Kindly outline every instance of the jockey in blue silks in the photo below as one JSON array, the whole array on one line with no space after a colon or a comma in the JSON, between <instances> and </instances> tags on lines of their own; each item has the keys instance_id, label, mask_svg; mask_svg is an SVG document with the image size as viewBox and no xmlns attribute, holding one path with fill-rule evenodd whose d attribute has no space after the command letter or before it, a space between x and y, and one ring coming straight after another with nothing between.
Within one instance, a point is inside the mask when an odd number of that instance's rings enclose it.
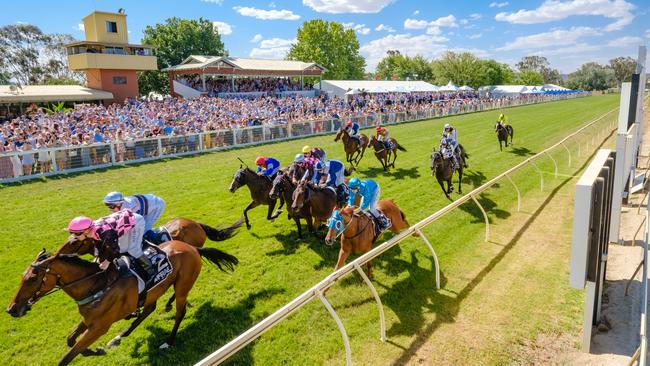
<instances>
[{"instance_id":1,"label":"jockey in blue silks","mask_svg":"<svg viewBox=\"0 0 650 366\"><path fill-rule=\"evenodd\" d=\"M273 158L269 157L264 157L260 156L256 159L255 163L257 166L257 174L268 177L273 179L275 175L278 171L280 169L280 165L279 161Z\"/></svg>"},{"instance_id":2,"label":"jockey in blue silks","mask_svg":"<svg viewBox=\"0 0 650 366\"><path fill-rule=\"evenodd\" d=\"M347 132L349 136L356 139L360 142L359 130L360 128L359 124L350 120L346 123L346 124L343 130Z\"/></svg>"},{"instance_id":3,"label":"jockey in blue silks","mask_svg":"<svg viewBox=\"0 0 650 366\"><path fill-rule=\"evenodd\" d=\"M348 205L354 205L356 200L357 195L361 195L361 202L360 206L361 210L368 211L377 222L381 231L382 231L390 227L391 223L390 221L382 212L378 210L377 205L381 193L379 185L373 179L364 180L354 177L349 182L350 194L348 200Z\"/></svg>"},{"instance_id":4,"label":"jockey in blue silks","mask_svg":"<svg viewBox=\"0 0 650 366\"><path fill-rule=\"evenodd\" d=\"M344 183L344 175L345 169L344 164L337 160L332 159L326 162L318 161L314 166L314 171L311 179L312 183L322 187L325 186L333 188L337 195L337 201L341 207L345 202L348 193L347 188Z\"/></svg>"}]
</instances>

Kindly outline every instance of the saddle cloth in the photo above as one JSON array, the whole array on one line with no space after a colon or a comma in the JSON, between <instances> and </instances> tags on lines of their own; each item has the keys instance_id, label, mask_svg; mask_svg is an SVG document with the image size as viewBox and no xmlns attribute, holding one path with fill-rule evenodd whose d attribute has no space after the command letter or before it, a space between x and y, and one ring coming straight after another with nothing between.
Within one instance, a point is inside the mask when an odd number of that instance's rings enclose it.
<instances>
[{"instance_id":1,"label":"saddle cloth","mask_svg":"<svg viewBox=\"0 0 650 366\"><path fill-rule=\"evenodd\" d=\"M166 279L173 270L173 267L166 253L157 246L147 243L143 251L144 255L148 258L155 270L155 274L146 281L148 275L140 266L137 261L130 256L124 255L117 259L116 262L121 275L126 276L132 275L136 277L138 284L138 292L139 296L138 307L142 306L148 292Z\"/></svg>"}]
</instances>

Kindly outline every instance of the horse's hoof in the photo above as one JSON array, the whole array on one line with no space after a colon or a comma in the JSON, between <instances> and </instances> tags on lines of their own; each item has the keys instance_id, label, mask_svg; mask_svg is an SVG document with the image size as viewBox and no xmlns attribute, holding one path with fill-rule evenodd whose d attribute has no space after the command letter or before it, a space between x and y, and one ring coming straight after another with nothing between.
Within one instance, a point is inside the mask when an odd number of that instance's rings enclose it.
<instances>
[{"instance_id":1,"label":"horse's hoof","mask_svg":"<svg viewBox=\"0 0 650 366\"><path fill-rule=\"evenodd\" d=\"M250 230L251 229L251 225L250 224L246 224L247 229Z\"/></svg>"},{"instance_id":2,"label":"horse's hoof","mask_svg":"<svg viewBox=\"0 0 650 366\"><path fill-rule=\"evenodd\" d=\"M110 348L115 347L119 345L120 345L121 341L121 336L118 335L110 341L108 342L107 347Z\"/></svg>"},{"instance_id":3,"label":"horse's hoof","mask_svg":"<svg viewBox=\"0 0 650 366\"><path fill-rule=\"evenodd\" d=\"M106 351L102 347L98 347L95 352L95 355L100 356L106 355Z\"/></svg>"},{"instance_id":4,"label":"horse's hoof","mask_svg":"<svg viewBox=\"0 0 650 366\"><path fill-rule=\"evenodd\" d=\"M170 312L173 308L173 307L171 304L166 306L165 307L164 311L166 312Z\"/></svg>"}]
</instances>

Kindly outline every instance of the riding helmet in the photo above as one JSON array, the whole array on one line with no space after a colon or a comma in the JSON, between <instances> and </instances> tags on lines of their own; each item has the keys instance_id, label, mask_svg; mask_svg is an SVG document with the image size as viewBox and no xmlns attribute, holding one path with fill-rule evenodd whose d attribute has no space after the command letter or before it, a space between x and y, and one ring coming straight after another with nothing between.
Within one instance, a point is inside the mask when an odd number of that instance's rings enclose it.
<instances>
[{"instance_id":1,"label":"riding helmet","mask_svg":"<svg viewBox=\"0 0 650 366\"><path fill-rule=\"evenodd\" d=\"M350 179L348 185L350 189L356 189L360 187L361 183L361 181L356 177L352 177L354 178Z\"/></svg>"},{"instance_id":2,"label":"riding helmet","mask_svg":"<svg viewBox=\"0 0 650 366\"><path fill-rule=\"evenodd\" d=\"M306 145L304 147L303 145L302 151L303 153L307 153L311 152L312 148L310 147L312 146Z\"/></svg>"},{"instance_id":3,"label":"riding helmet","mask_svg":"<svg viewBox=\"0 0 650 366\"><path fill-rule=\"evenodd\" d=\"M255 161L255 164L258 165L265 165L266 162L266 158L262 156L258 156Z\"/></svg>"},{"instance_id":4,"label":"riding helmet","mask_svg":"<svg viewBox=\"0 0 650 366\"><path fill-rule=\"evenodd\" d=\"M122 203L124 200L124 196L119 192L110 192L104 197L103 201L105 204L109 204Z\"/></svg>"},{"instance_id":5,"label":"riding helmet","mask_svg":"<svg viewBox=\"0 0 650 366\"><path fill-rule=\"evenodd\" d=\"M70 221L70 222L67 228L67 231L71 233L80 233L84 231L90 227L93 223L92 219L88 217L84 216L79 216L74 218Z\"/></svg>"}]
</instances>

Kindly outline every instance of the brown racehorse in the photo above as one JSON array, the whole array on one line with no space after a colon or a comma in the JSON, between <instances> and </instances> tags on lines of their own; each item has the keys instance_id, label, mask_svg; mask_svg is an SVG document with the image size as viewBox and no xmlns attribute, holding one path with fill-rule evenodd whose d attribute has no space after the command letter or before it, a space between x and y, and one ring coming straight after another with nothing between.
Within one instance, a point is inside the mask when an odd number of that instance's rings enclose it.
<instances>
[{"instance_id":1,"label":"brown racehorse","mask_svg":"<svg viewBox=\"0 0 650 366\"><path fill-rule=\"evenodd\" d=\"M392 145L392 149L387 149L384 143L376 139L373 135L368 145L373 147L375 155L382 165L385 171L390 167L395 167L395 161L397 157L397 149L405 152L408 151L402 146L398 144L394 138L390 138ZM388 163L392 154L393 157L392 162Z\"/></svg>"},{"instance_id":2,"label":"brown racehorse","mask_svg":"<svg viewBox=\"0 0 650 366\"><path fill-rule=\"evenodd\" d=\"M359 134L359 139L354 138L350 137L348 131L341 126L334 140L336 142L341 138L344 146L344 150L346 154L346 161L357 166L363 157L366 148L367 148L369 141L368 137L364 134Z\"/></svg>"},{"instance_id":3,"label":"brown racehorse","mask_svg":"<svg viewBox=\"0 0 650 366\"><path fill-rule=\"evenodd\" d=\"M272 199L277 199L280 194L284 197L285 202L292 202L293 198L293 194L296 187L289 175L289 174L281 170L274 180L272 188L269 194ZM303 205L301 209L297 210L293 209L292 205L287 204L288 218L294 220L296 224L298 232L298 237L302 239L302 231L300 219L305 219L309 231L313 233L314 231L312 219L308 205Z\"/></svg>"},{"instance_id":4,"label":"brown racehorse","mask_svg":"<svg viewBox=\"0 0 650 366\"><path fill-rule=\"evenodd\" d=\"M452 182L454 171L457 171L459 176L458 189L459 194L462 194L462 185L463 163L459 161L459 169L455 170L453 167L453 162L449 159L445 159L440 151L434 150L431 158L432 160L431 165L432 175L435 176L444 193L447 198L451 199L449 194L453 192L453 184ZM443 186L445 181L447 184L447 189Z\"/></svg>"},{"instance_id":5,"label":"brown racehorse","mask_svg":"<svg viewBox=\"0 0 650 366\"><path fill-rule=\"evenodd\" d=\"M67 337L67 343L71 348L60 361L58 365L68 365L77 354L88 355L101 355L105 353L102 349L93 350L88 347L108 331L112 324L125 318L136 310L138 301L138 287L137 280L134 276L122 277L114 266L105 271L101 270L98 264L84 260L77 256L68 256L59 254L49 255L43 250L24 272L19 289L6 310L11 316L18 317L25 315L34 303L57 287L61 289L78 302L91 301L77 305L83 319ZM173 284L176 295L176 313L174 327L168 339L160 348L166 348L174 344L179 326L185 315L187 297L201 270L201 257L232 270L238 261L235 257L213 248L196 248L180 241L170 241L160 246L166 252L174 270L161 282L147 293L142 313L136 318L130 326L109 342L109 346L118 345L123 337L127 336L149 315L155 310L157 300Z\"/></svg>"},{"instance_id":6,"label":"brown racehorse","mask_svg":"<svg viewBox=\"0 0 650 366\"><path fill-rule=\"evenodd\" d=\"M279 216L282 212L282 208L284 204L284 198L280 196L280 205L277 211L273 213L276 204L276 200L269 197L269 193L271 189L272 183L271 178L260 176L247 167L245 168L240 165L240 169L236 172L229 188L229 192L233 193L239 188L245 185L249 188L252 200L252 201L244 210L244 216L247 229L250 229L251 227L247 214L248 211L260 205L268 205L267 220L273 220Z\"/></svg>"},{"instance_id":7,"label":"brown racehorse","mask_svg":"<svg viewBox=\"0 0 650 366\"><path fill-rule=\"evenodd\" d=\"M510 137L510 143L512 146L512 141L514 133L512 126L508 125L504 125L497 123L496 125L495 132L496 132L500 147L501 152L503 147L501 142L505 142L505 147L508 147L508 137Z\"/></svg>"},{"instance_id":8,"label":"brown racehorse","mask_svg":"<svg viewBox=\"0 0 650 366\"><path fill-rule=\"evenodd\" d=\"M304 180L300 181L293 193L292 210L297 211L302 210L304 206L308 207L314 222L313 226L316 231L322 223L326 222L331 215L336 206L337 202L336 194L333 189L316 187L312 184Z\"/></svg>"},{"instance_id":9,"label":"brown racehorse","mask_svg":"<svg viewBox=\"0 0 650 366\"><path fill-rule=\"evenodd\" d=\"M333 245L339 235L341 236L341 246L338 259L335 270L339 269L344 265L347 258L351 253L365 253L372 249L372 244L376 241L372 219L366 214L359 211L356 206L349 206L340 211L342 219L339 230L336 229L336 224L331 221L328 223L329 229L325 240L328 245ZM398 233L402 230L410 226L406 219L405 215L397 205L391 200L382 200L377 203L377 208L381 211L390 219L392 224L390 230L394 233ZM367 275L372 278L372 264L370 260L367 264Z\"/></svg>"}]
</instances>

